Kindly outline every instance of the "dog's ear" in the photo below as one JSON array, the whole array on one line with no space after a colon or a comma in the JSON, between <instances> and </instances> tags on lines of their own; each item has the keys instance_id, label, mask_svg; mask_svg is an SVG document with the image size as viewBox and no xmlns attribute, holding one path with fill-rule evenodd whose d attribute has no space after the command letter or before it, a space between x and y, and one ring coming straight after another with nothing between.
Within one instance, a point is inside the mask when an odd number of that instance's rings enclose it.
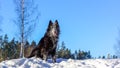
<instances>
[{"instance_id":1,"label":"dog's ear","mask_svg":"<svg viewBox=\"0 0 120 68\"><path fill-rule=\"evenodd\" d=\"M53 24L51 20L50 19L48 27L49 26L51 26Z\"/></svg>"},{"instance_id":2,"label":"dog's ear","mask_svg":"<svg viewBox=\"0 0 120 68\"><path fill-rule=\"evenodd\" d=\"M55 24L59 27L58 20L55 20Z\"/></svg>"},{"instance_id":3,"label":"dog's ear","mask_svg":"<svg viewBox=\"0 0 120 68\"><path fill-rule=\"evenodd\" d=\"M58 26L58 20L55 20L55 22Z\"/></svg>"},{"instance_id":4,"label":"dog's ear","mask_svg":"<svg viewBox=\"0 0 120 68\"><path fill-rule=\"evenodd\" d=\"M57 27L58 33L59 35L60 31L60 27L58 21L59 20L55 20L55 23Z\"/></svg>"},{"instance_id":5,"label":"dog's ear","mask_svg":"<svg viewBox=\"0 0 120 68\"><path fill-rule=\"evenodd\" d=\"M50 31L50 27L51 27L53 23L50 19L49 24L47 30L47 32Z\"/></svg>"},{"instance_id":6,"label":"dog's ear","mask_svg":"<svg viewBox=\"0 0 120 68\"><path fill-rule=\"evenodd\" d=\"M52 26L53 23L50 19L48 27L49 29L51 25Z\"/></svg>"}]
</instances>

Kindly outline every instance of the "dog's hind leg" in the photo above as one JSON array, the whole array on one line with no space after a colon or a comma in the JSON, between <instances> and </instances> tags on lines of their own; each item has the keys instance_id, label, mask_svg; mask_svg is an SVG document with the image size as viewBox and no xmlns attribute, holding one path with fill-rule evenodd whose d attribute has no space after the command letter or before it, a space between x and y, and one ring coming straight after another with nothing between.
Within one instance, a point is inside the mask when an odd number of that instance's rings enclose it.
<instances>
[{"instance_id":1,"label":"dog's hind leg","mask_svg":"<svg viewBox=\"0 0 120 68\"><path fill-rule=\"evenodd\" d=\"M43 56L43 60L47 61L47 55L45 53Z\"/></svg>"}]
</instances>

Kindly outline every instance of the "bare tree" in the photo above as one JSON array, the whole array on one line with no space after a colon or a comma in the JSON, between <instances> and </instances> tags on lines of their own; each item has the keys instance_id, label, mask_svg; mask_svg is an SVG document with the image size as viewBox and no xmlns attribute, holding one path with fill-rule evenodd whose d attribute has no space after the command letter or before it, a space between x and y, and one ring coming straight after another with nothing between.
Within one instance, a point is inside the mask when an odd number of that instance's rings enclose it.
<instances>
[{"instance_id":1,"label":"bare tree","mask_svg":"<svg viewBox=\"0 0 120 68\"><path fill-rule=\"evenodd\" d=\"M17 14L17 19L14 21L17 26L18 26L20 38L21 44L20 58L24 57L24 48L25 42L31 34L34 29L39 16L39 13L37 9L37 5L34 4L36 3L32 0L14 0L15 5L15 7L16 5L15 10Z\"/></svg>"}]
</instances>

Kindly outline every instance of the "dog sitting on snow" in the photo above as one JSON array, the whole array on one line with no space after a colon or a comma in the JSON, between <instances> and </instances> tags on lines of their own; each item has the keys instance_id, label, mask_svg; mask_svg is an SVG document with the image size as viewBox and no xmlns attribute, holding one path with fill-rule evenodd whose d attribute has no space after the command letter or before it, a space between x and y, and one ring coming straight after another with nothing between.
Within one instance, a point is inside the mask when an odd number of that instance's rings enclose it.
<instances>
[{"instance_id":1,"label":"dog sitting on snow","mask_svg":"<svg viewBox=\"0 0 120 68\"><path fill-rule=\"evenodd\" d=\"M47 60L48 56L51 55L53 62L56 62L56 57L55 53L56 55L56 50L59 37L60 32L60 28L57 19L54 24L50 19L49 24L47 30L43 38L39 41L38 46L35 47L32 51L29 57L28 58L35 56L39 57L45 60Z\"/></svg>"}]
</instances>

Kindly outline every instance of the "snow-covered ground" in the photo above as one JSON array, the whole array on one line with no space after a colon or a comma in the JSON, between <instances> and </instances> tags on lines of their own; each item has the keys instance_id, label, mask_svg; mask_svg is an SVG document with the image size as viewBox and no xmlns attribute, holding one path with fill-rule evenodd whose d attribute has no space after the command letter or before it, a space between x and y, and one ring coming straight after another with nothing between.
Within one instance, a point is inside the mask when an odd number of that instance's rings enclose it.
<instances>
[{"instance_id":1,"label":"snow-covered ground","mask_svg":"<svg viewBox=\"0 0 120 68\"><path fill-rule=\"evenodd\" d=\"M95 59L81 60L66 59L57 59L57 62L56 63L52 63L52 61L51 60L45 61L42 60L38 58L36 58L34 57L29 59L25 58L18 59L8 60L4 61L0 63L0 68L120 68L120 59Z\"/></svg>"}]
</instances>

